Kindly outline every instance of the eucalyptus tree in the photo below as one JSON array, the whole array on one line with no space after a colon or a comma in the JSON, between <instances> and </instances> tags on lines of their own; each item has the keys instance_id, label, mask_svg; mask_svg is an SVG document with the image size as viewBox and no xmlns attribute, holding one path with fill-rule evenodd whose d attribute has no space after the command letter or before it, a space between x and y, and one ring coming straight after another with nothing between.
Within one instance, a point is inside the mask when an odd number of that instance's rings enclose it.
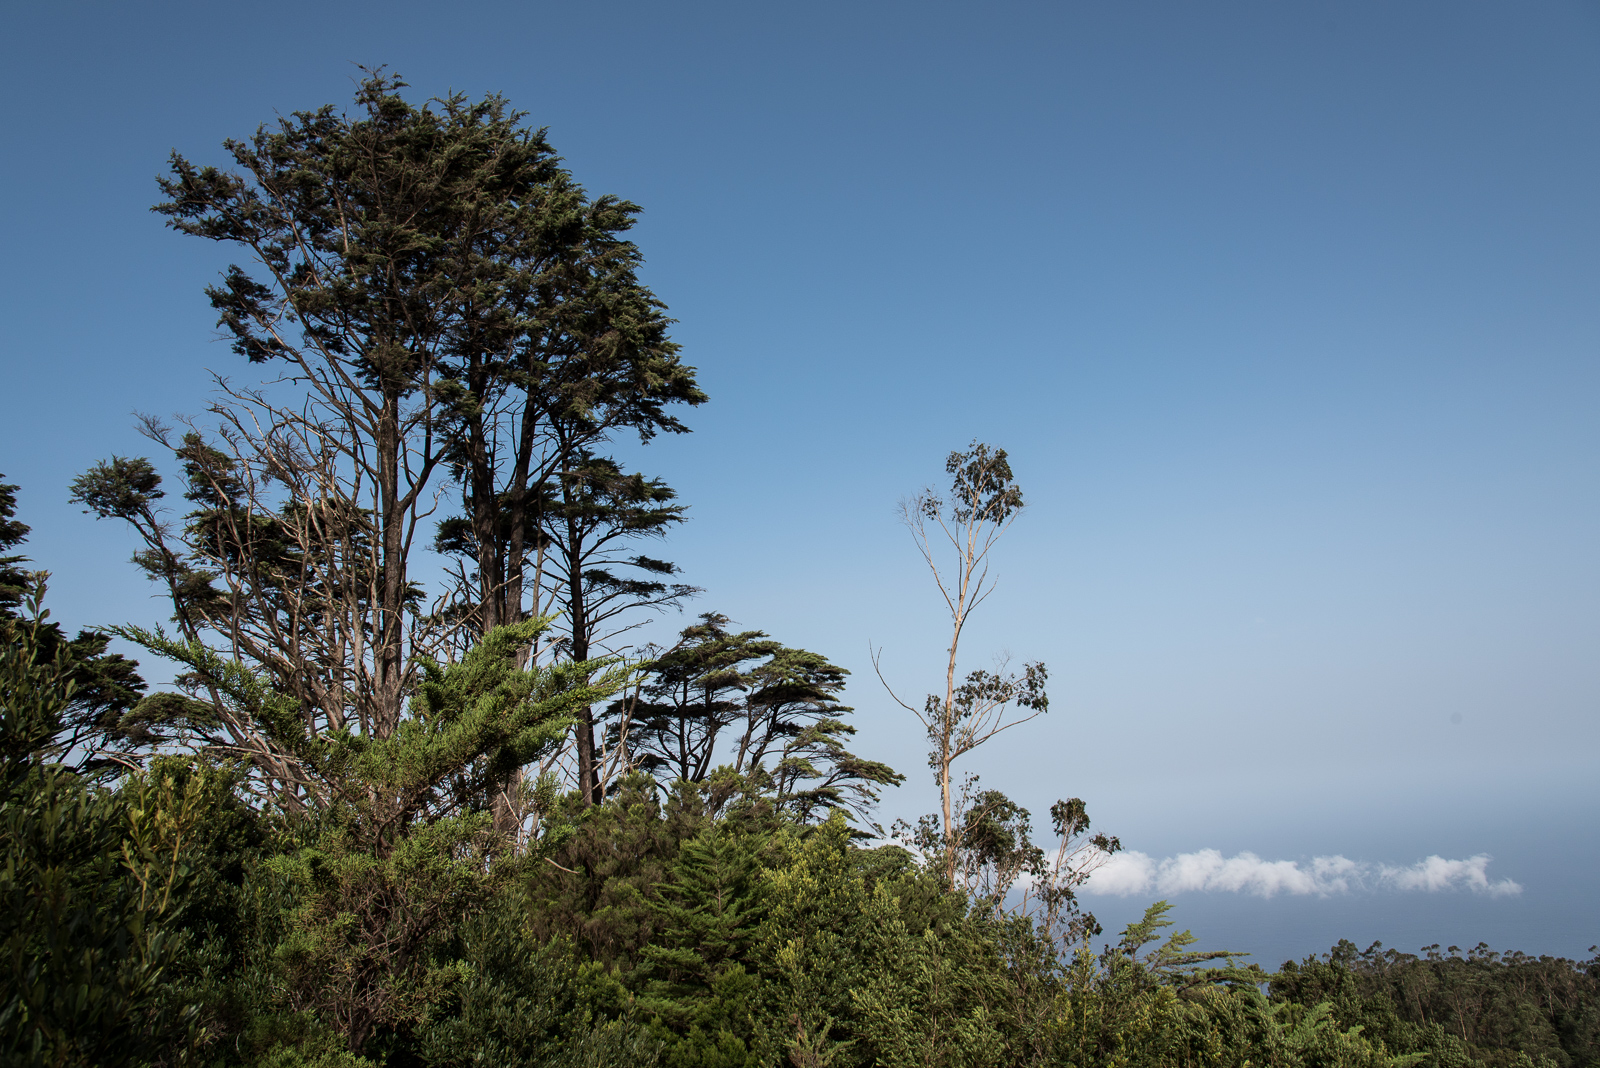
<instances>
[{"instance_id":1,"label":"eucalyptus tree","mask_svg":"<svg viewBox=\"0 0 1600 1068\"><path fill-rule=\"evenodd\" d=\"M951 620L950 641L945 653L943 693L929 695L920 709L889 693L921 722L930 743L929 762L940 792L939 834L943 868L952 890L957 888L961 864L963 812L951 771L956 760L1001 732L1043 714L1048 709L1047 671L1043 663L1027 663L1021 676L1005 671L974 671L958 684L959 641L972 614L995 588L989 573L989 554L1025 506L1021 489L1016 483L1005 451L974 441L967 451L951 451L944 467L952 482L948 497L928 488L900 503L900 514L931 574ZM950 563L941 564L941 555L950 552ZM1013 707L1027 713L1018 717Z\"/></svg>"},{"instance_id":2,"label":"eucalyptus tree","mask_svg":"<svg viewBox=\"0 0 1600 1068\"><path fill-rule=\"evenodd\" d=\"M1025 506L1005 450L974 441L966 451L951 451L944 467L952 482L946 495L928 488L900 503L900 514L932 576L950 619L950 639L944 655L942 692L928 695L920 708L889 694L921 723L929 743L928 761L940 793L940 811L912 825L897 823L901 839L938 863L947 885L998 908L1020 881L1029 885L1019 908L1026 913L1037 911L1046 929L1080 932L1094 925L1093 917L1077 917L1074 890L1121 845L1116 837L1088 833L1089 819L1081 799L1058 800L1050 810L1058 844L1052 857L1029 840L1030 814L999 791L978 789L976 775L957 785L952 774L956 761L1001 733L1046 713L1048 672L1043 662L1026 662L1021 672L974 670L958 681L960 642L972 614L995 589L989 569L991 551ZM883 681L878 651L873 652L874 665Z\"/></svg>"}]
</instances>

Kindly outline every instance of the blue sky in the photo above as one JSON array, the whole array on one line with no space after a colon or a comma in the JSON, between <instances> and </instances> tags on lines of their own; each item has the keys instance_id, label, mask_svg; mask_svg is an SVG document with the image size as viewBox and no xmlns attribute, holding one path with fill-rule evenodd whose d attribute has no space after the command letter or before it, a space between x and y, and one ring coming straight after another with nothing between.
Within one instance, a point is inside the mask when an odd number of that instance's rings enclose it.
<instances>
[{"instance_id":1,"label":"blue sky","mask_svg":"<svg viewBox=\"0 0 1600 1068\"><path fill-rule=\"evenodd\" d=\"M713 401L692 415L693 435L621 454L679 489L694 518L669 547L712 608L851 667L863 750L912 774L884 815L909 817L933 806L917 732L872 680L867 645L883 646L886 675L912 694L936 684L944 623L894 503L939 475L943 454L977 437L1007 447L1031 505L998 552L999 590L965 640L972 668L1000 649L1051 665L1052 712L974 757L971 767L1041 813L1056 796L1083 795L1097 823L1155 861L1209 849L1308 866L1320 855L1391 867L1490 854L1489 878L1516 880L1520 895L1372 887L1324 895L1189 888L1175 894L1181 924L1273 963L1349 937L1410 948L1437 941L1578 954L1600 937L1590 906L1600 869L1600 656L1600 362L1600 9L1592 4L1417 3L1324 4L38 4L12 9L5 33L0 303L8 414L0 426L0 471L19 484L36 560L55 572L53 607L70 624L155 620L161 609L125 562L129 539L66 503L65 483L99 457L141 452L130 414L201 411L209 369L241 376L199 291L227 261L224 251L169 234L148 210L168 151L220 162L218 143L282 112L349 100L357 62L396 68L417 94L501 91L549 135L585 186L638 201L646 272ZM1111 895L1093 905L1115 923L1144 899Z\"/></svg>"}]
</instances>

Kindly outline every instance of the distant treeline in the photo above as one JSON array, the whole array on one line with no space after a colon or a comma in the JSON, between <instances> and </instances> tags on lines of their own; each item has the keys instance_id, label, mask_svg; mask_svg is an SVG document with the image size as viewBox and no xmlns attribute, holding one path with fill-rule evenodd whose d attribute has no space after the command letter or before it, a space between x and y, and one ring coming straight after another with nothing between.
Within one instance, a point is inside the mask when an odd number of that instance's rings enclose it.
<instances>
[{"instance_id":1,"label":"distant treeline","mask_svg":"<svg viewBox=\"0 0 1600 1068\"><path fill-rule=\"evenodd\" d=\"M1364 951L1343 940L1330 953L1298 963L1286 962L1271 981L1271 996L1303 1004L1326 1003L1341 1026L1361 1025L1364 1034L1395 1050L1432 1049L1440 1033L1457 1042L1474 1061L1487 1064L1520 1064L1524 1056L1564 1067L1600 1064L1600 955L1585 961L1512 952L1500 954L1481 943L1463 955L1459 947L1426 946L1420 956L1373 945Z\"/></svg>"}]
</instances>

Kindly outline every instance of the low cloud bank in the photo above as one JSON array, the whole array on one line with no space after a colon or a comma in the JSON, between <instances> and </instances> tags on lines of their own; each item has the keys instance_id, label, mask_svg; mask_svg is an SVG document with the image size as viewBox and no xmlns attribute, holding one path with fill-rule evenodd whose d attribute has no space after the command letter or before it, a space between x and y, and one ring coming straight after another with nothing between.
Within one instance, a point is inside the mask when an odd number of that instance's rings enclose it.
<instances>
[{"instance_id":1,"label":"low cloud bank","mask_svg":"<svg viewBox=\"0 0 1600 1068\"><path fill-rule=\"evenodd\" d=\"M1375 890L1425 891L1466 890L1495 897L1519 894L1523 887L1509 878L1491 882L1486 870L1491 858L1486 854L1455 860L1434 855L1405 868L1353 860L1338 855L1316 857L1305 863L1287 860L1267 861L1248 851L1226 858L1216 849L1206 849L1159 860L1139 851L1126 851L1113 855L1094 871L1083 888L1089 893L1114 896L1169 895L1189 891L1248 893L1269 899L1278 893L1325 896Z\"/></svg>"}]
</instances>

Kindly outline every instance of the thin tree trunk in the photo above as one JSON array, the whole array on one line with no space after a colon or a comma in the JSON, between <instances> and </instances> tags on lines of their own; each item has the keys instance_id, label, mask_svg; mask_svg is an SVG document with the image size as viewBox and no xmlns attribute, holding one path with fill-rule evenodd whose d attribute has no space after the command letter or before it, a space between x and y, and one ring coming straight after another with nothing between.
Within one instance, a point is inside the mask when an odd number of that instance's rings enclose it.
<instances>
[{"instance_id":1,"label":"thin tree trunk","mask_svg":"<svg viewBox=\"0 0 1600 1068\"><path fill-rule=\"evenodd\" d=\"M587 609L583 588L581 535L573 516L570 486L564 486L564 503L568 505L566 563L568 594L568 611L571 640L571 659L580 662L589 658L589 639ZM586 705L577 710L577 721L574 725L578 763L579 791L585 805L599 804L599 782L594 735L593 707Z\"/></svg>"},{"instance_id":2,"label":"thin tree trunk","mask_svg":"<svg viewBox=\"0 0 1600 1068\"><path fill-rule=\"evenodd\" d=\"M379 634L374 653L375 671L373 733L378 737L389 737L398 725L402 698L404 597L406 592L406 574L404 544L405 511L399 491L399 470L401 466L398 393L384 396L376 439L381 517L381 546Z\"/></svg>"}]
</instances>

